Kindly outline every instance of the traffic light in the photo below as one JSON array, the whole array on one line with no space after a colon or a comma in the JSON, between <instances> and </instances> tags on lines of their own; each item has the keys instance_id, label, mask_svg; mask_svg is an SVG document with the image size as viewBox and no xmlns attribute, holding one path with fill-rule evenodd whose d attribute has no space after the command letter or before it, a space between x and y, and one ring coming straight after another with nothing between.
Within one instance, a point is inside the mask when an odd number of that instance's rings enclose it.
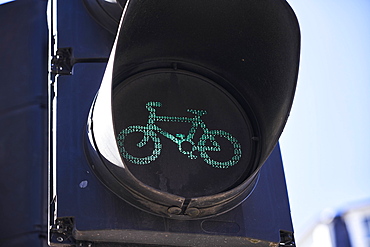
<instances>
[{"instance_id":1,"label":"traffic light","mask_svg":"<svg viewBox=\"0 0 370 247\"><path fill-rule=\"evenodd\" d=\"M86 1L54 1L57 15L56 55L53 60L53 72L56 77L56 136L54 213L57 217L51 221L51 242L68 244L121 245L154 244L161 246L247 246L295 245L279 148L276 144L289 114L297 80L300 40L298 24L293 12L285 1L260 0L246 1L215 1L211 4L203 1L171 1L167 0L149 1Z\"/></svg>"}]
</instances>

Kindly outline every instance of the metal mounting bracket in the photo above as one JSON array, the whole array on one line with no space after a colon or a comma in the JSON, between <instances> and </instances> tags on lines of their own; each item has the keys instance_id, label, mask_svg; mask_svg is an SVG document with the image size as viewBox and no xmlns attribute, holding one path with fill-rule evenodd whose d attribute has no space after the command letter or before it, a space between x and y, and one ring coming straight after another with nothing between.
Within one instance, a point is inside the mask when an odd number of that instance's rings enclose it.
<instances>
[{"instance_id":1,"label":"metal mounting bracket","mask_svg":"<svg viewBox=\"0 0 370 247\"><path fill-rule=\"evenodd\" d=\"M50 239L51 243L54 243L50 246L53 246L53 244L63 244L63 246L75 246L75 242L76 242L73 236L74 224L74 218L72 217L61 217L56 219L55 224L51 226L50 232L51 234Z\"/></svg>"},{"instance_id":2,"label":"metal mounting bracket","mask_svg":"<svg viewBox=\"0 0 370 247\"><path fill-rule=\"evenodd\" d=\"M74 58L73 54L73 50L70 46L66 48L58 48L55 55L52 57L51 64L51 70L52 74L57 75L72 75L73 73L73 68L74 64L79 63L104 63L108 62L108 58Z\"/></svg>"},{"instance_id":3,"label":"metal mounting bracket","mask_svg":"<svg viewBox=\"0 0 370 247\"><path fill-rule=\"evenodd\" d=\"M279 247L296 247L294 236L293 232L290 232L281 230L280 233L280 242Z\"/></svg>"}]
</instances>

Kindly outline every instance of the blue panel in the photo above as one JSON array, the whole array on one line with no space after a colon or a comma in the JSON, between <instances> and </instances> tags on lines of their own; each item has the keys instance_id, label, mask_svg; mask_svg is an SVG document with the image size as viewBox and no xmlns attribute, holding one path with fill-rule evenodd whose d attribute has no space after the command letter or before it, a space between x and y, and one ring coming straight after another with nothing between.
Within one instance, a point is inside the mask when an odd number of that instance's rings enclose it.
<instances>
[{"instance_id":1,"label":"blue panel","mask_svg":"<svg viewBox=\"0 0 370 247\"><path fill-rule=\"evenodd\" d=\"M31 1L16 1L0 5L0 52L1 56L0 65L0 162L0 216L1 220L0 231L0 246L41 246L46 241L47 227L47 205L46 201L47 195L47 106L47 53L48 33L47 28L46 9L47 1L35 0Z\"/></svg>"}]
</instances>

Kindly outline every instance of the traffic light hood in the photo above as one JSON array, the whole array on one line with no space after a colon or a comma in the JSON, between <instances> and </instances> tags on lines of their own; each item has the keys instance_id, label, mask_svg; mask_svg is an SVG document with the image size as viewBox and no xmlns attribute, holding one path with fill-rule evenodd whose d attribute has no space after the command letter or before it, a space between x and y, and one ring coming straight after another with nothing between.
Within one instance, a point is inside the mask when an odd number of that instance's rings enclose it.
<instances>
[{"instance_id":1,"label":"traffic light hood","mask_svg":"<svg viewBox=\"0 0 370 247\"><path fill-rule=\"evenodd\" d=\"M155 214L176 219L196 219L215 216L228 211L240 204L250 195L258 181L258 172L277 143L289 115L297 82L300 47L300 34L297 19L288 4L284 0L215 1L211 4L199 0L179 1L161 0L153 1L135 0L126 3L102 83L90 113L89 119L87 148L92 166L103 183L116 194L136 207Z\"/></svg>"}]
</instances>

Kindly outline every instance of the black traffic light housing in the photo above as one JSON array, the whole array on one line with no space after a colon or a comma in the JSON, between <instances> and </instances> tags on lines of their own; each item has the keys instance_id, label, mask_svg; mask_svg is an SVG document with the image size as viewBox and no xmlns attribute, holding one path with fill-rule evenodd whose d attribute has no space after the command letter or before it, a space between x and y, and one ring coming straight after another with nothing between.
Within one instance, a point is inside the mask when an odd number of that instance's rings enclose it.
<instances>
[{"instance_id":1,"label":"black traffic light housing","mask_svg":"<svg viewBox=\"0 0 370 247\"><path fill-rule=\"evenodd\" d=\"M53 231L53 241L64 242L68 233L58 233L57 229L69 224L76 228L73 238L77 241L117 242L185 246L192 245L219 244L226 239L236 246L251 243L250 239L258 239L263 246L281 241L292 242L292 229L284 177L278 146L268 159L276 144L288 117L296 85L299 57L299 28L293 12L285 1L217 1L211 5L201 1L129 1L111 5L104 1L85 1L84 6L80 3L58 3L58 30L60 47L72 47L81 64L75 65L73 75L69 78L62 76L58 78L59 90L57 116L57 171L58 219ZM102 79L104 64L86 64L108 55L107 50L112 45L112 50ZM75 21L71 33L59 23L63 18ZM113 43L118 13L123 9L123 16ZM86 9L106 30L89 21ZM77 178L79 186L60 185ZM87 124L87 133L82 135L83 117ZM89 195L102 200L94 206ZM102 188L96 177L116 196ZM74 220L66 220L61 216L74 216ZM79 207L70 206L71 200ZM85 31L78 33L80 25ZM71 125L71 116L76 122ZM88 37L97 37L93 41Z\"/></svg>"}]
</instances>

